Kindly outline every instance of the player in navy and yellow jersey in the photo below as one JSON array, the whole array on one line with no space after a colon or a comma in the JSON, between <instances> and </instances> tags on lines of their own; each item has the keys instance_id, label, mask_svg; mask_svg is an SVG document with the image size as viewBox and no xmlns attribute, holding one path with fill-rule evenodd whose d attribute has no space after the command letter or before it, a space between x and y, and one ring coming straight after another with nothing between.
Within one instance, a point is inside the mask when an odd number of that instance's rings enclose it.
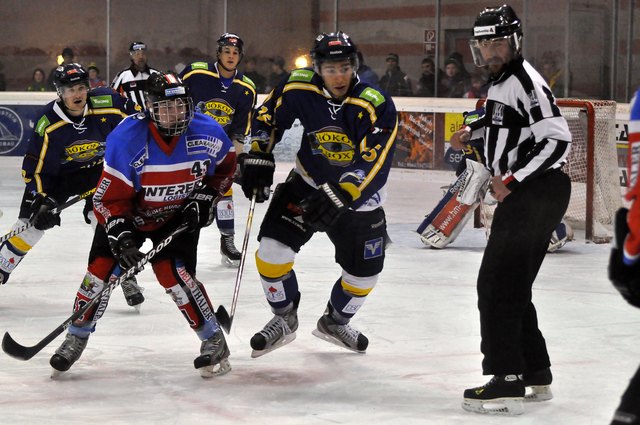
<instances>
[{"instance_id":1,"label":"player in navy and yellow jersey","mask_svg":"<svg viewBox=\"0 0 640 425\"><path fill-rule=\"evenodd\" d=\"M0 247L0 282L5 283L16 266L41 238L46 230L60 223L60 215L51 211L72 196L82 194L96 187L101 172L107 135L128 115L139 111L135 104L108 88L89 89L88 74L79 64L73 63L57 67L54 76L59 99L46 105L35 125L22 165L22 175L26 186L17 221L13 228L19 228L30 222L34 226L4 242ZM144 299L135 282L131 281L122 286L129 305L139 305ZM91 198L87 197L85 209L85 219L88 223L93 216Z\"/></svg>"},{"instance_id":2,"label":"player in navy and yellow jersey","mask_svg":"<svg viewBox=\"0 0 640 425\"><path fill-rule=\"evenodd\" d=\"M120 275L123 269L133 268L144 255L139 250L145 240L150 239L156 244L181 225L188 224L189 231L178 235L150 261L157 280L174 301L202 342L200 355L193 364L206 377L226 373L230 368L228 361L229 351L204 287L196 278L195 271L199 229L213 222L213 206L217 195L226 191L231 184L236 165L235 149L223 130L215 121L201 113L194 113L193 103L183 82L173 73L159 73L151 76L147 82L147 113L128 117L108 136L104 168L94 199L94 209L100 225L96 229L89 257L89 267L73 303L75 311L96 296L106 283ZM64 342L49 362L57 373L66 371L78 360L97 321L105 311L109 298L106 292L98 303L72 324Z\"/></svg>"},{"instance_id":3,"label":"player in navy and yellow jersey","mask_svg":"<svg viewBox=\"0 0 640 425\"><path fill-rule=\"evenodd\" d=\"M356 46L345 33L319 34L311 51L314 68L293 70L288 80L273 90L258 109L252 125L251 151L239 157L243 190L246 196L262 202L268 198L274 167L271 142L276 142L297 118L301 121L304 133L295 166L284 183L277 187L261 227L256 262L265 294L275 316L251 341L253 358L265 354L293 340L298 325L297 312L300 294L293 266L296 254L316 231L326 232L335 247L335 260L343 270L333 287L325 314L319 320L314 335L356 352L365 352L369 341L362 333L350 327L349 323L375 285L385 259L386 219L382 206L387 198L386 184L394 152L397 129L397 112L392 100L368 84L359 81L357 74L358 63Z\"/></svg>"},{"instance_id":4,"label":"player in navy and yellow jersey","mask_svg":"<svg viewBox=\"0 0 640 425\"><path fill-rule=\"evenodd\" d=\"M248 135L250 129L252 112L256 101L256 91L254 83L236 69L244 56L243 40L235 34L225 33L217 41L217 59L216 63L198 62L190 64L180 74L184 82L190 89L193 100L197 107L201 112L214 118L224 129L233 142L238 153L243 151L244 138ZM220 201L217 206L216 217L217 224L221 234L221 246L222 264L233 267L238 267L240 259L240 254L234 244L234 207L231 188Z\"/></svg>"}]
</instances>

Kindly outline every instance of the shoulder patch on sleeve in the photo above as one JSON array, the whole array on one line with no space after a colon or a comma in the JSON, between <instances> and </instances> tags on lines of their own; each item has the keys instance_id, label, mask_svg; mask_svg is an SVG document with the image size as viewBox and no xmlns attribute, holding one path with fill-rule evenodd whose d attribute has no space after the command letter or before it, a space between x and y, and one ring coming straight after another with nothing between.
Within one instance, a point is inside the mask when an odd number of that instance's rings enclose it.
<instances>
[{"instance_id":1,"label":"shoulder patch on sleeve","mask_svg":"<svg viewBox=\"0 0 640 425\"><path fill-rule=\"evenodd\" d=\"M35 128L36 133L37 133L41 136L43 136L46 129L50 124L50 122L46 115L43 115L39 120Z\"/></svg>"},{"instance_id":2,"label":"shoulder patch on sleeve","mask_svg":"<svg viewBox=\"0 0 640 425\"><path fill-rule=\"evenodd\" d=\"M208 64L205 62L195 62L191 64L191 68L194 69L208 69Z\"/></svg>"},{"instance_id":3,"label":"shoulder patch on sleeve","mask_svg":"<svg viewBox=\"0 0 640 425\"><path fill-rule=\"evenodd\" d=\"M113 100L111 96L112 95L101 95L99 96L94 96L90 97L91 104L93 108L113 107Z\"/></svg>"},{"instance_id":4,"label":"shoulder patch on sleeve","mask_svg":"<svg viewBox=\"0 0 640 425\"><path fill-rule=\"evenodd\" d=\"M305 69L297 69L293 71L292 71L288 80L289 82L298 81L310 82L312 80L314 73L314 71Z\"/></svg>"},{"instance_id":5,"label":"shoulder patch on sleeve","mask_svg":"<svg viewBox=\"0 0 640 425\"><path fill-rule=\"evenodd\" d=\"M255 83L248 77L244 75L243 74L242 80L247 83L250 84L255 90Z\"/></svg>"},{"instance_id":6,"label":"shoulder patch on sleeve","mask_svg":"<svg viewBox=\"0 0 640 425\"><path fill-rule=\"evenodd\" d=\"M368 101L372 103L376 107L384 103L385 99L383 95L377 90L373 88L369 87L362 91L359 97Z\"/></svg>"}]
</instances>

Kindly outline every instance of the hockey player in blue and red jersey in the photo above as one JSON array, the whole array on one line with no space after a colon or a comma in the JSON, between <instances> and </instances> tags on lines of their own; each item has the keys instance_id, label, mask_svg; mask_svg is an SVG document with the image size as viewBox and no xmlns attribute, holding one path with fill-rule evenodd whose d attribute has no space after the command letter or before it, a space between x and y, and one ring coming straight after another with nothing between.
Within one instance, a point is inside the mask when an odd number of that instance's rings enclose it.
<instances>
[{"instance_id":1,"label":"hockey player in blue and red jersey","mask_svg":"<svg viewBox=\"0 0 640 425\"><path fill-rule=\"evenodd\" d=\"M88 73L77 62L60 66L54 70L54 81L59 97L45 106L40 117L36 123L22 164L22 175L26 185L17 221L12 229L23 227L28 222L34 226L0 244L0 283L6 283L11 273L24 257L42 237L45 231L60 223L60 215L52 210L72 196L82 194L96 187L102 168L106 137L126 116L140 111L135 104L108 88L89 89ZM128 305L137 306L145 300L140 289L133 278L122 285ZM91 197L87 197L85 207L85 220L89 223L93 215Z\"/></svg>"},{"instance_id":2,"label":"hockey player in blue and red jersey","mask_svg":"<svg viewBox=\"0 0 640 425\"><path fill-rule=\"evenodd\" d=\"M159 282L174 301L202 342L200 355L193 364L205 378L230 371L229 350L204 287L195 277L199 229L213 222L213 206L217 195L226 192L231 184L236 165L235 149L223 130L215 121L203 114L195 112L188 90L177 76L171 73L157 73L149 78L147 88L147 112L128 117L107 138L104 168L94 199L94 210L100 224L96 230L89 257L89 266L73 305L76 310L100 291L109 280L120 275L123 269L134 267L143 256L139 249L147 238L156 244L181 225L188 224L191 232L179 234L150 261ZM106 309L108 293L102 299L70 327L66 339L50 360L55 375L68 370L80 356L97 321Z\"/></svg>"},{"instance_id":3,"label":"hockey player in blue and red jersey","mask_svg":"<svg viewBox=\"0 0 640 425\"><path fill-rule=\"evenodd\" d=\"M325 312L318 321L313 335L355 352L364 353L368 345L368 338L348 324L374 287L383 268L385 253L386 221L382 206L386 199L386 184L394 152L397 129L397 112L392 99L366 83L360 82L357 75L358 63L356 46L347 34L338 32L318 35L311 53L314 68L292 70L290 77L271 92L253 119L251 151L239 158L243 191L247 197L263 203L268 197L275 164L271 146L297 118L304 128L304 134L294 168L284 183L278 185L261 226L256 262L265 295L275 316L251 339L252 357L260 356L293 341L298 324L297 312L300 296L296 274L293 267L296 254L316 232L326 232L335 247L335 260L342 268L342 273L333 286Z\"/></svg>"},{"instance_id":4,"label":"hockey player in blue and red jersey","mask_svg":"<svg viewBox=\"0 0 640 425\"><path fill-rule=\"evenodd\" d=\"M188 86L197 109L215 119L224 129L233 142L238 153L243 152L244 140L250 131L251 117L256 101L256 91L254 83L237 69L244 55L243 41L238 35L230 33L223 33L217 41L217 59L216 63L198 62L192 63L184 69L180 75L184 82ZM231 188L218 203L216 207L216 221L221 235L220 248L222 259L222 264L231 267L238 267L241 255L234 244L234 206Z\"/></svg>"}]
</instances>

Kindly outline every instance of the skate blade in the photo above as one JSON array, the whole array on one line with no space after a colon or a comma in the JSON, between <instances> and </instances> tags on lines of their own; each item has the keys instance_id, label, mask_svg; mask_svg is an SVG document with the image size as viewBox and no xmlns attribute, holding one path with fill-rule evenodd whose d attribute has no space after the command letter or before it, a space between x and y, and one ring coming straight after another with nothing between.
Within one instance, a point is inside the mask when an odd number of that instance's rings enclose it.
<instances>
[{"instance_id":1,"label":"skate blade","mask_svg":"<svg viewBox=\"0 0 640 425\"><path fill-rule=\"evenodd\" d=\"M222 265L228 268L238 268L239 266L240 260L235 260L229 259L229 257L222 255L221 260L221 265Z\"/></svg>"},{"instance_id":2,"label":"skate blade","mask_svg":"<svg viewBox=\"0 0 640 425\"><path fill-rule=\"evenodd\" d=\"M527 391L527 394L525 394L525 402L538 402L550 400L554 397L550 389L550 385L542 385L540 386L530 386L526 387Z\"/></svg>"},{"instance_id":3,"label":"skate blade","mask_svg":"<svg viewBox=\"0 0 640 425\"><path fill-rule=\"evenodd\" d=\"M231 366L229 361L226 357L218 363L213 365L209 365L198 369L201 375L201 377L207 379L215 377L224 375L231 371Z\"/></svg>"},{"instance_id":4,"label":"skate blade","mask_svg":"<svg viewBox=\"0 0 640 425\"><path fill-rule=\"evenodd\" d=\"M463 410L476 413L493 415L512 416L519 415L524 413L524 409L523 398L496 398L498 399L487 400L463 399L462 406Z\"/></svg>"},{"instance_id":5,"label":"skate blade","mask_svg":"<svg viewBox=\"0 0 640 425\"><path fill-rule=\"evenodd\" d=\"M322 332L316 328L312 332L313 335L321 339L331 343L339 347L344 348L357 353L364 354L366 353L366 349L361 351L356 348L353 348L347 345L342 341L332 336L326 334Z\"/></svg>"},{"instance_id":6,"label":"skate blade","mask_svg":"<svg viewBox=\"0 0 640 425\"><path fill-rule=\"evenodd\" d=\"M54 368L51 368L51 372L50 379L55 380L61 377L67 371L60 371Z\"/></svg>"},{"instance_id":7,"label":"skate blade","mask_svg":"<svg viewBox=\"0 0 640 425\"><path fill-rule=\"evenodd\" d=\"M286 335L279 341L274 344L270 347L266 349L262 350L252 350L251 357L256 358L262 356L286 345L296 339L296 334L294 331L293 333Z\"/></svg>"}]
</instances>

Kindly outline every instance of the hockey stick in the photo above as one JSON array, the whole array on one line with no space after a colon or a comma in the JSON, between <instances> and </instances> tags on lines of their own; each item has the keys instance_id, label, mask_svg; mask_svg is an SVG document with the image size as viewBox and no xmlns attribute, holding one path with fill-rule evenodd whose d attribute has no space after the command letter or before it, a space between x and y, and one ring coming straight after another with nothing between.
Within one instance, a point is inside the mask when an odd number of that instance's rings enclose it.
<instances>
[{"instance_id":1,"label":"hockey stick","mask_svg":"<svg viewBox=\"0 0 640 425\"><path fill-rule=\"evenodd\" d=\"M53 213L58 213L72 205L94 194L96 189L94 188L74 197L62 204L52 210ZM20 227L11 231L5 235L0 238L0 243L1 243L23 232L32 227L33 227L33 223L28 223Z\"/></svg>"},{"instance_id":2,"label":"hockey stick","mask_svg":"<svg viewBox=\"0 0 640 425\"><path fill-rule=\"evenodd\" d=\"M77 319L85 313L105 295L109 295L113 289L132 276L141 270L145 264L164 248L171 243L174 238L188 230L188 225L182 224L163 240L153 248L133 267L127 270L116 279L104 286L91 301L82 306L79 310L75 312L53 331L35 345L31 346L24 346L15 341L8 332L5 332L2 342L2 348L5 353L14 358L25 361L30 359L55 339L73 323Z\"/></svg>"},{"instance_id":3,"label":"hockey stick","mask_svg":"<svg viewBox=\"0 0 640 425\"><path fill-rule=\"evenodd\" d=\"M235 313L239 294L240 286L248 247L249 237L253 219L257 195L257 188L254 188L250 204L245 230L240 261L235 284L231 308L231 313L229 314L223 305L220 305L218 309L215 313L217 320L224 331L229 335ZM271 152L275 142L275 125L271 131L269 141L266 152Z\"/></svg>"}]
</instances>

